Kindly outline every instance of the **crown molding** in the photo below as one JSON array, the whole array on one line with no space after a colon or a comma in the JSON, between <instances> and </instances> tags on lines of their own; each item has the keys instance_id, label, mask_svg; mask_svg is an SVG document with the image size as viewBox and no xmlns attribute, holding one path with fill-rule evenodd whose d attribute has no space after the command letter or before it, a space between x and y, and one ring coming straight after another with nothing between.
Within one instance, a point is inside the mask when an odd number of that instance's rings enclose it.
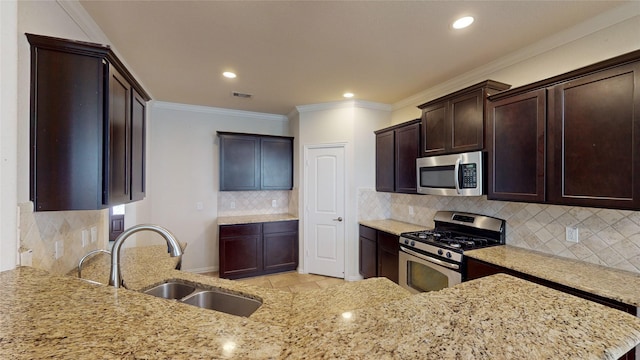
<instances>
[{"instance_id":1,"label":"crown molding","mask_svg":"<svg viewBox=\"0 0 640 360\"><path fill-rule=\"evenodd\" d=\"M299 113L309 112L330 110L334 109L353 108L362 108L380 111L392 111L393 109L392 105L366 101L360 100L347 100L343 101L340 101L296 106L295 110ZM292 111L288 116L296 114Z\"/></svg>"},{"instance_id":2,"label":"crown molding","mask_svg":"<svg viewBox=\"0 0 640 360\"><path fill-rule=\"evenodd\" d=\"M212 107L168 102L158 101L154 101L151 105L151 109L156 109L169 110L217 115L234 117L251 118L263 120L288 122L288 117L284 115L272 114L247 111Z\"/></svg>"},{"instance_id":3,"label":"crown molding","mask_svg":"<svg viewBox=\"0 0 640 360\"><path fill-rule=\"evenodd\" d=\"M445 82L436 85L426 90L397 102L392 105L394 111L405 107L418 105L436 98L444 94L455 91L475 83L479 79L484 78L502 69L527 60L544 53L582 38L619 23L640 15L640 7L637 2L631 1L594 17L572 27L532 44L496 60L479 67Z\"/></svg>"}]
</instances>

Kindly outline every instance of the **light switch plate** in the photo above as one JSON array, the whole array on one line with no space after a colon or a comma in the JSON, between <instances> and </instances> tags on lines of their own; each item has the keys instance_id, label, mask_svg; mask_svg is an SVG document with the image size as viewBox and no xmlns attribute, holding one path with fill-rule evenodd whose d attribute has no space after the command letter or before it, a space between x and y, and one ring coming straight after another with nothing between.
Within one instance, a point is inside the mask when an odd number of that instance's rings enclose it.
<instances>
[{"instance_id":1,"label":"light switch plate","mask_svg":"<svg viewBox=\"0 0 640 360\"><path fill-rule=\"evenodd\" d=\"M91 243L95 243L97 240L97 227L93 226L90 230L90 237Z\"/></svg>"},{"instance_id":2,"label":"light switch plate","mask_svg":"<svg viewBox=\"0 0 640 360\"><path fill-rule=\"evenodd\" d=\"M89 239L90 231L86 229L83 229L81 233L81 240L82 246L83 248L87 246L89 242L90 238Z\"/></svg>"},{"instance_id":3,"label":"light switch plate","mask_svg":"<svg viewBox=\"0 0 640 360\"><path fill-rule=\"evenodd\" d=\"M61 258L64 254L64 245L63 241L56 241L55 244L55 259L57 259Z\"/></svg>"}]
</instances>

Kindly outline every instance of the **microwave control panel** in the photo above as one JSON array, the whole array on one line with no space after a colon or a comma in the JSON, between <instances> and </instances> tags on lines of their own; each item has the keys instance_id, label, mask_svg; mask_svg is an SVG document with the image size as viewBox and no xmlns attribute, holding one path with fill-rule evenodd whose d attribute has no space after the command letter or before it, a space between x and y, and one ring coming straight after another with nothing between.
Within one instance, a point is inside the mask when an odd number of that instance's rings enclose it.
<instances>
[{"instance_id":1,"label":"microwave control panel","mask_svg":"<svg viewBox=\"0 0 640 360\"><path fill-rule=\"evenodd\" d=\"M477 187L477 169L475 163L469 164L460 164L461 170L462 180L460 186L460 188L464 189L475 188Z\"/></svg>"}]
</instances>

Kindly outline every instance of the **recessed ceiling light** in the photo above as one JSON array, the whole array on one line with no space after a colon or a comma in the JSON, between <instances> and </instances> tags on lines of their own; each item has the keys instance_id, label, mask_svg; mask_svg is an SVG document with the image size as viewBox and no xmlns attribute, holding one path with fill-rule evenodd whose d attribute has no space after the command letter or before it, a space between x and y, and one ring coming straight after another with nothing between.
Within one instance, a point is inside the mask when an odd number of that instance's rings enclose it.
<instances>
[{"instance_id":1,"label":"recessed ceiling light","mask_svg":"<svg viewBox=\"0 0 640 360\"><path fill-rule=\"evenodd\" d=\"M347 92L343 94L343 97L347 98L351 98L354 97L354 94L350 92Z\"/></svg>"},{"instance_id":2,"label":"recessed ceiling light","mask_svg":"<svg viewBox=\"0 0 640 360\"><path fill-rule=\"evenodd\" d=\"M227 72L223 72L223 76L227 78L234 79L232 78L236 78L237 75L236 74L232 72L226 71Z\"/></svg>"},{"instance_id":3,"label":"recessed ceiling light","mask_svg":"<svg viewBox=\"0 0 640 360\"><path fill-rule=\"evenodd\" d=\"M465 16L455 21L452 25L454 29L462 29L467 27L473 23L474 22L474 18L470 16Z\"/></svg>"}]
</instances>

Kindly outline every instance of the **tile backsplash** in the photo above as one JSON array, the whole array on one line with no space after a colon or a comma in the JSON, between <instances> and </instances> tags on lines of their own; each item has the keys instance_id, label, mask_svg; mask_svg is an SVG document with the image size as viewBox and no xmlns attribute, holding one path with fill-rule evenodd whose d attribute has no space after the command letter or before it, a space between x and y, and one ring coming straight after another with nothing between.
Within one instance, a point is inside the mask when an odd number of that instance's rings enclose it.
<instances>
[{"instance_id":1,"label":"tile backsplash","mask_svg":"<svg viewBox=\"0 0 640 360\"><path fill-rule=\"evenodd\" d=\"M447 210L471 212L505 219L507 223L506 243L510 245L619 269L640 273L640 212L633 211L525 203L486 200L486 196L478 197L456 197L379 193L372 189L359 189L359 219L368 220L389 218L410 223L433 227L433 217L436 211ZM579 243L565 242L565 229L570 226L579 228Z\"/></svg>"},{"instance_id":2,"label":"tile backsplash","mask_svg":"<svg viewBox=\"0 0 640 360\"><path fill-rule=\"evenodd\" d=\"M33 202L19 203L20 213L20 251L32 250L32 266L59 275L66 274L76 268L80 259L87 253L93 250L106 248L106 242L103 235L107 226L108 210L82 211L67 211L33 212ZM86 246L82 248L82 230L90 231L91 227L96 227L97 233L97 239L93 243L89 240ZM62 242L64 250L62 255L59 259L55 259L55 242Z\"/></svg>"},{"instance_id":3,"label":"tile backsplash","mask_svg":"<svg viewBox=\"0 0 640 360\"><path fill-rule=\"evenodd\" d=\"M296 209L298 206L291 206L291 191L222 191L218 193L218 216L236 216L260 214L274 214L289 213L289 208ZM275 207L272 205L275 200Z\"/></svg>"}]
</instances>

